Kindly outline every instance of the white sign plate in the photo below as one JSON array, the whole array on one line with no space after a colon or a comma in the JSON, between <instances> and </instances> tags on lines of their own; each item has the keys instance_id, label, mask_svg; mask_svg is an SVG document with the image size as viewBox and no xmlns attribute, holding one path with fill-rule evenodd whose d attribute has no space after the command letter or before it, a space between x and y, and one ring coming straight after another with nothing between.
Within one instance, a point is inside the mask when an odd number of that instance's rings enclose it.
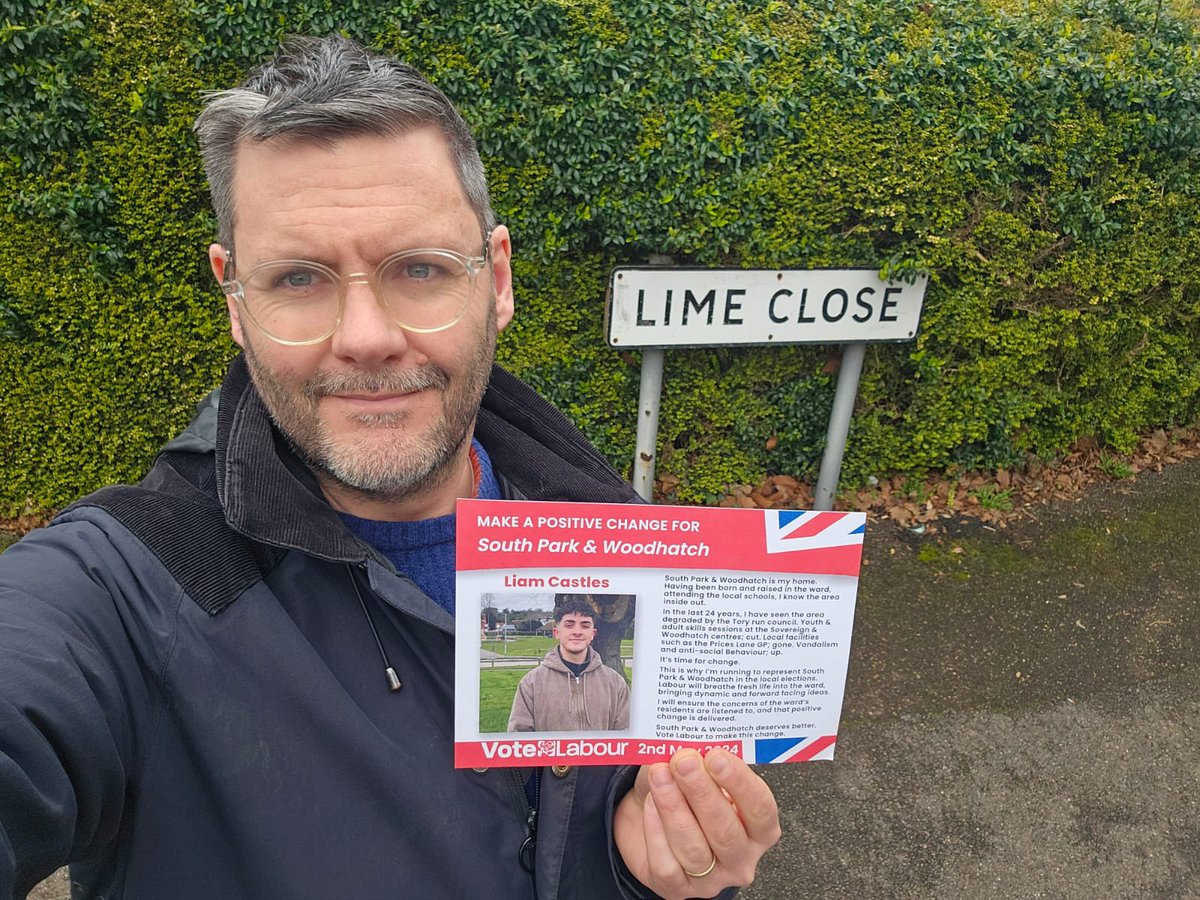
<instances>
[{"instance_id":1,"label":"white sign plate","mask_svg":"<svg viewBox=\"0 0 1200 900\"><path fill-rule=\"evenodd\" d=\"M920 275L914 283L883 282L874 269L783 270L719 269L672 269L661 267L629 267L613 270L606 313L609 345L624 348L690 347L769 344L895 342L912 340L916 334L928 277Z\"/></svg>"}]
</instances>

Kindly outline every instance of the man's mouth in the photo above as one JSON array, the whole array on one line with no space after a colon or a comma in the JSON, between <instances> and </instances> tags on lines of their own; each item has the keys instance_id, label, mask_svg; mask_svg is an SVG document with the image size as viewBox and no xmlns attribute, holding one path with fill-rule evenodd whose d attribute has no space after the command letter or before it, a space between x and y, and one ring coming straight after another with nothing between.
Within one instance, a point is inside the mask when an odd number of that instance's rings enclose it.
<instances>
[{"instance_id":1,"label":"man's mouth","mask_svg":"<svg viewBox=\"0 0 1200 900\"><path fill-rule=\"evenodd\" d=\"M332 397L350 402L377 403L400 400L427 390L445 390L449 384L449 378L443 370L430 363L415 369L397 369L378 372L365 372L352 370L347 372L318 372L308 379L304 387L309 398L316 401L326 397Z\"/></svg>"},{"instance_id":2,"label":"man's mouth","mask_svg":"<svg viewBox=\"0 0 1200 900\"><path fill-rule=\"evenodd\" d=\"M342 393L327 395L327 399L335 400L340 407L353 413L364 414L401 413L408 411L416 399L422 395L425 391L410 391L404 392L388 391L376 393Z\"/></svg>"},{"instance_id":3,"label":"man's mouth","mask_svg":"<svg viewBox=\"0 0 1200 900\"><path fill-rule=\"evenodd\" d=\"M385 402L407 398L419 393L419 391L389 391L385 392L369 393L364 392L356 393L341 393L330 395L337 399L353 402L373 403L378 402Z\"/></svg>"}]
</instances>

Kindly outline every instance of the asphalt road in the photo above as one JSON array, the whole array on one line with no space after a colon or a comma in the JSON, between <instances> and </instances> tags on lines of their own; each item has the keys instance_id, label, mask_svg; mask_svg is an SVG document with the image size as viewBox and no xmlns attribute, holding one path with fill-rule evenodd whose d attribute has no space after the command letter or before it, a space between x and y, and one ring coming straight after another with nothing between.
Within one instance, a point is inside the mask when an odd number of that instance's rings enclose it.
<instances>
[{"instance_id":1,"label":"asphalt road","mask_svg":"<svg viewBox=\"0 0 1200 900\"><path fill-rule=\"evenodd\" d=\"M1194 597L1200 582L1200 544L1192 513L1200 504L1200 464L1189 462L1094 491L1082 500L1037 511L1038 519L995 531L976 527L922 539L890 526L869 532L836 760L763 769L781 804L785 834L780 846L766 858L746 898L1080 898L1200 898L1200 619Z\"/></svg>"},{"instance_id":2,"label":"asphalt road","mask_svg":"<svg viewBox=\"0 0 1200 900\"><path fill-rule=\"evenodd\" d=\"M887 524L869 529L837 757L833 762L763 767L780 801L784 839L763 861L757 882L742 895L752 900L1002 898L1200 898L1200 616L1193 598L1200 580L1200 537L1192 524L1200 504L1200 461L1093 490L1081 501L1044 508L1032 519L1000 531L974 526L921 538ZM65 878L60 875L30 896L40 900L65 900Z\"/></svg>"}]
</instances>

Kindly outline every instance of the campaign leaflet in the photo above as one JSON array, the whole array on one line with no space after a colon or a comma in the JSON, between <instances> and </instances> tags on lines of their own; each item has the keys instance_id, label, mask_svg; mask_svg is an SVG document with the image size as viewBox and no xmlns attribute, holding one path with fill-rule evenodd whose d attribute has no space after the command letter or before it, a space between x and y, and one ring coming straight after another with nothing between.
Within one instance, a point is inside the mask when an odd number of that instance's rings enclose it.
<instances>
[{"instance_id":1,"label":"campaign leaflet","mask_svg":"<svg viewBox=\"0 0 1200 900\"><path fill-rule=\"evenodd\" d=\"M455 767L482 767L648 763L668 760L677 749L723 747L754 764L832 759L845 682L865 524L863 513L512 501L459 500L457 510Z\"/></svg>"}]
</instances>

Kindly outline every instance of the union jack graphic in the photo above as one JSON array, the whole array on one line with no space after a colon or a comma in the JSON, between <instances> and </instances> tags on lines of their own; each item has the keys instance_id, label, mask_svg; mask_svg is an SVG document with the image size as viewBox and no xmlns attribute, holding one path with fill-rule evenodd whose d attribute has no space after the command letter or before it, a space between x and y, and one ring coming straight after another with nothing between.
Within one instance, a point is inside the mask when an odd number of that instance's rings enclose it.
<instances>
[{"instance_id":1,"label":"union jack graphic","mask_svg":"<svg viewBox=\"0 0 1200 900\"><path fill-rule=\"evenodd\" d=\"M818 736L764 739L755 739L754 744L755 764L800 762L818 759L832 760L837 735L823 735Z\"/></svg>"},{"instance_id":2,"label":"union jack graphic","mask_svg":"<svg viewBox=\"0 0 1200 900\"><path fill-rule=\"evenodd\" d=\"M861 513L848 513L821 511L765 510L766 550L768 554L861 545L865 530L865 515Z\"/></svg>"}]
</instances>

